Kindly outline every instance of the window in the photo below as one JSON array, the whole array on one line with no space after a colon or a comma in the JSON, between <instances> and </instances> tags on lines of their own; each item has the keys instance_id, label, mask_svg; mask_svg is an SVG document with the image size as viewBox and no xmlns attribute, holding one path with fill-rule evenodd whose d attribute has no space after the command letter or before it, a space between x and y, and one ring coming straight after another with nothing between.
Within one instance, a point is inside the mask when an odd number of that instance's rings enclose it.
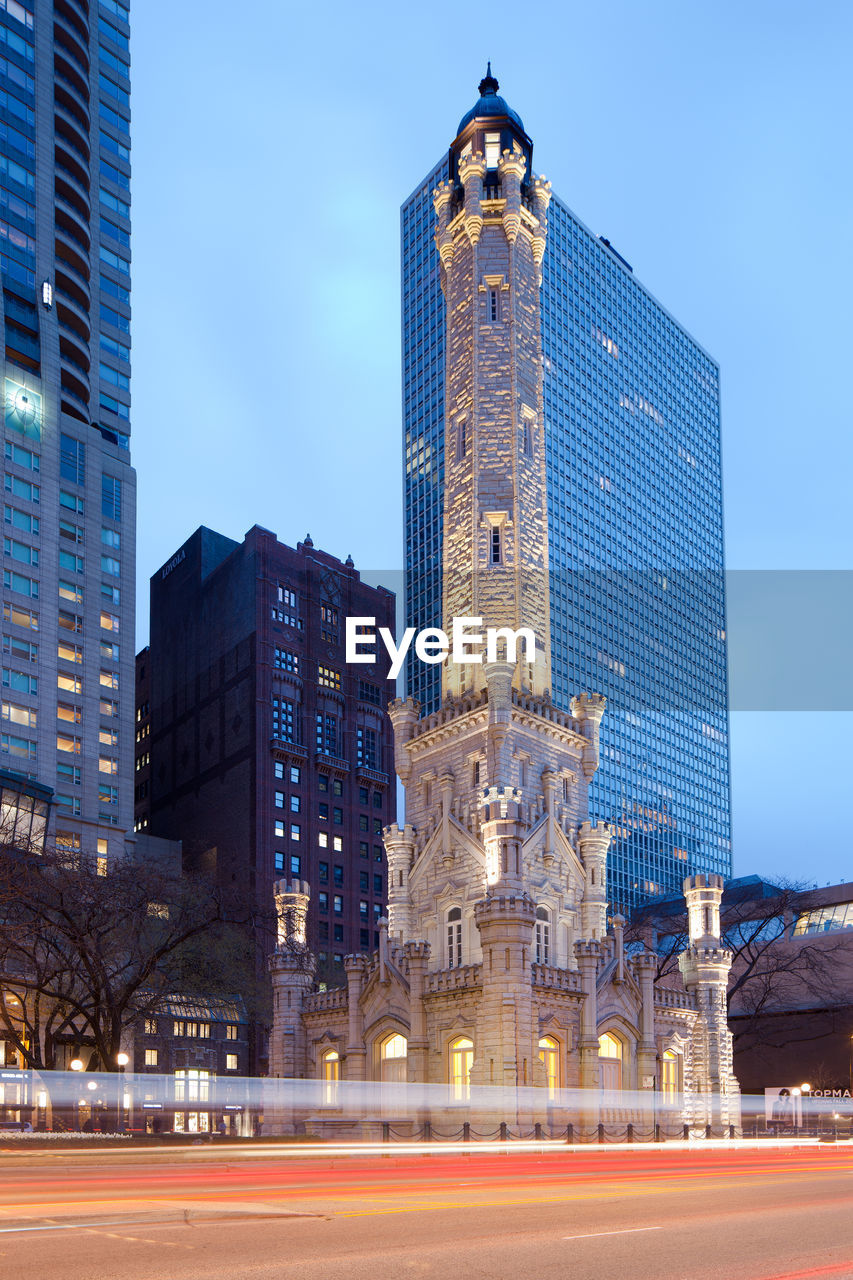
<instances>
[{"instance_id":1,"label":"window","mask_svg":"<svg viewBox=\"0 0 853 1280\"><path fill-rule=\"evenodd\" d=\"M497 169L500 156L500 132L486 132L484 140L485 144L485 159L487 168L492 170Z\"/></svg>"},{"instance_id":2,"label":"window","mask_svg":"<svg viewBox=\"0 0 853 1280\"><path fill-rule=\"evenodd\" d=\"M118 690L118 674L115 672L101 670L99 674L99 683L102 688L113 689Z\"/></svg>"},{"instance_id":3,"label":"window","mask_svg":"<svg viewBox=\"0 0 853 1280\"><path fill-rule=\"evenodd\" d=\"M301 840L301 826L298 824L291 823L290 828L290 840L297 842Z\"/></svg>"},{"instance_id":4,"label":"window","mask_svg":"<svg viewBox=\"0 0 853 1280\"><path fill-rule=\"evenodd\" d=\"M290 873L292 877L301 878L301 857L294 855L290 855Z\"/></svg>"},{"instance_id":5,"label":"window","mask_svg":"<svg viewBox=\"0 0 853 1280\"><path fill-rule=\"evenodd\" d=\"M359 888L362 893L367 893L369 889L369 873L364 871L359 873Z\"/></svg>"},{"instance_id":6,"label":"window","mask_svg":"<svg viewBox=\"0 0 853 1280\"><path fill-rule=\"evenodd\" d=\"M546 1084L549 1101L553 1100L559 1087L559 1046L557 1041L551 1037L541 1037L538 1044L539 1054L539 1059L544 1063Z\"/></svg>"},{"instance_id":7,"label":"window","mask_svg":"<svg viewBox=\"0 0 853 1280\"><path fill-rule=\"evenodd\" d=\"M285 856L283 852L274 852L274 870L277 872L284 872L284 860Z\"/></svg>"},{"instance_id":8,"label":"window","mask_svg":"<svg viewBox=\"0 0 853 1280\"><path fill-rule=\"evenodd\" d=\"M467 448L466 422L464 418L457 423L456 436L456 458L458 462L465 456Z\"/></svg>"},{"instance_id":9,"label":"window","mask_svg":"<svg viewBox=\"0 0 853 1280\"><path fill-rule=\"evenodd\" d=\"M60 641L57 648L58 659L75 664L81 664L83 657L82 647L78 645L72 645Z\"/></svg>"},{"instance_id":10,"label":"window","mask_svg":"<svg viewBox=\"0 0 853 1280\"><path fill-rule=\"evenodd\" d=\"M81 740L77 737L68 736L63 734L58 734L56 741L56 749L60 751L77 754L81 753Z\"/></svg>"},{"instance_id":11,"label":"window","mask_svg":"<svg viewBox=\"0 0 853 1280\"><path fill-rule=\"evenodd\" d=\"M369 801L369 789L365 786L359 786L359 802L363 805L367 805Z\"/></svg>"},{"instance_id":12,"label":"window","mask_svg":"<svg viewBox=\"0 0 853 1280\"><path fill-rule=\"evenodd\" d=\"M85 483L85 444L65 434L60 435L60 474L63 479L81 485Z\"/></svg>"},{"instance_id":13,"label":"window","mask_svg":"<svg viewBox=\"0 0 853 1280\"><path fill-rule=\"evenodd\" d=\"M300 768L297 766L290 766L289 776L291 784L296 785L300 785Z\"/></svg>"},{"instance_id":14,"label":"window","mask_svg":"<svg viewBox=\"0 0 853 1280\"><path fill-rule=\"evenodd\" d=\"M238 1071L238 1055L233 1053L228 1053L226 1056L226 1070L233 1071Z\"/></svg>"},{"instance_id":15,"label":"window","mask_svg":"<svg viewBox=\"0 0 853 1280\"><path fill-rule=\"evenodd\" d=\"M599 1038L599 1064L601 1089L606 1090L620 1090L622 1085L623 1044L620 1039L609 1033L604 1033Z\"/></svg>"},{"instance_id":16,"label":"window","mask_svg":"<svg viewBox=\"0 0 853 1280\"><path fill-rule=\"evenodd\" d=\"M550 964L550 913L545 907L538 907L536 911L535 941L536 955L536 963L544 965Z\"/></svg>"},{"instance_id":17,"label":"window","mask_svg":"<svg viewBox=\"0 0 853 1280\"><path fill-rule=\"evenodd\" d=\"M16 636L3 635L2 648L3 653L23 662L36 662L38 657L38 645L29 641L19 640Z\"/></svg>"},{"instance_id":18,"label":"window","mask_svg":"<svg viewBox=\"0 0 853 1280\"><path fill-rule=\"evenodd\" d=\"M342 837L338 836L334 836L332 842L333 850L338 852L342 852L343 846Z\"/></svg>"},{"instance_id":19,"label":"window","mask_svg":"<svg viewBox=\"0 0 853 1280\"><path fill-rule=\"evenodd\" d=\"M318 894L318 905L320 912L327 913L328 911L328 893L324 891L320 891Z\"/></svg>"},{"instance_id":20,"label":"window","mask_svg":"<svg viewBox=\"0 0 853 1280\"><path fill-rule=\"evenodd\" d=\"M447 962L449 968L458 967L462 964L462 915L461 908L457 906L449 910L447 916Z\"/></svg>"},{"instance_id":21,"label":"window","mask_svg":"<svg viewBox=\"0 0 853 1280\"><path fill-rule=\"evenodd\" d=\"M375 729L364 726L357 726L357 762L359 766L376 770L380 769L377 733Z\"/></svg>"},{"instance_id":22,"label":"window","mask_svg":"<svg viewBox=\"0 0 853 1280\"><path fill-rule=\"evenodd\" d=\"M344 871L343 866L336 864L333 869L333 882L336 887L343 887L344 881Z\"/></svg>"},{"instance_id":23,"label":"window","mask_svg":"<svg viewBox=\"0 0 853 1280\"><path fill-rule=\"evenodd\" d=\"M340 1055L335 1049L328 1049L322 1053L320 1062L321 1078L324 1082L323 1101L325 1105L335 1105L337 1101L337 1086L340 1079Z\"/></svg>"},{"instance_id":24,"label":"window","mask_svg":"<svg viewBox=\"0 0 853 1280\"><path fill-rule=\"evenodd\" d=\"M401 1034L392 1034L384 1039L380 1045L380 1080L391 1082L405 1082L407 1077L407 1039Z\"/></svg>"},{"instance_id":25,"label":"window","mask_svg":"<svg viewBox=\"0 0 853 1280\"><path fill-rule=\"evenodd\" d=\"M24 628L36 631L39 629L38 614L32 610L7 602L3 602L3 621Z\"/></svg>"},{"instance_id":26,"label":"window","mask_svg":"<svg viewBox=\"0 0 853 1280\"><path fill-rule=\"evenodd\" d=\"M150 1018L146 1018L144 1021L144 1033L147 1035L153 1035L157 1034L157 1024L156 1019Z\"/></svg>"},{"instance_id":27,"label":"window","mask_svg":"<svg viewBox=\"0 0 853 1280\"><path fill-rule=\"evenodd\" d=\"M339 797L343 796L343 782L339 779L333 779L332 786L332 792L334 796Z\"/></svg>"},{"instance_id":28,"label":"window","mask_svg":"<svg viewBox=\"0 0 853 1280\"><path fill-rule=\"evenodd\" d=\"M382 706L382 691L380 687L372 683L359 679L359 699L366 701L378 706Z\"/></svg>"},{"instance_id":29,"label":"window","mask_svg":"<svg viewBox=\"0 0 853 1280\"><path fill-rule=\"evenodd\" d=\"M328 713L316 712L316 742L317 750L325 754L334 756L338 756L338 720L336 716Z\"/></svg>"},{"instance_id":30,"label":"window","mask_svg":"<svg viewBox=\"0 0 853 1280\"><path fill-rule=\"evenodd\" d=\"M102 474L102 500L101 507L103 518L121 521L122 483L120 479L104 474Z\"/></svg>"},{"instance_id":31,"label":"window","mask_svg":"<svg viewBox=\"0 0 853 1280\"><path fill-rule=\"evenodd\" d=\"M292 701L273 697L272 702L273 728L273 736L288 742L296 742L296 706Z\"/></svg>"},{"instance_id":32,"label":"window","mask_svg":"<svg viewBox=\"0 0 853 1280\"><path fill-rule=\"evenodd\" d=\"M238 1040L238 1026L235 1024L226 1024L226 1040Z\"/></svg>"},{"instance_id":33,"label":"window","mask_svg":"<svg viewBox=\"0 0 853 1280\"><path fill-rule=\"evenodd\" d=\"M158 1049L154 1048L146 1048L144 1051L144 1065L147 1067L158 1067Z\"/></svg>"},{"instance_id":34,"label":"window","mask_svg":"<svg viewBox=\"0 0 853 1280\"><path fill-rule=\"evenodd\" d=\"M383 794L379 791L374 791L373 796L373 807L376 809L381 809L383 805Z\"/></svg>"},{"instance_id":35,"label":"window","mask_svg":"<svg viewBox=\"0 0 853 1280\"><path fill-rule=\"evenodd\" d=\"M324 849L328 848L328 833L323 831L318 833L318 847Z\"/></svg>"},{"instance_id":36,"label":"window","mask_svg":"<svg viewBox=\"0 0 853 1280\"><path fill-rule=\"evenodd\" d=\"M321 638L328 643L336 643L338 639L338 612L336 608L326 604L321 604L320 608L321 620Z\"/></svg>"},{"instance_id":37,"label":"window","mask_svg":"<svg viewBox=\"0 0 853 1280\"><path fill-rule=\"evenodd\" d=\"M676 1102L680 1089L679 1055L671 1050L666 1050L662 1056L661 1065L661 1089L662 1099L665 1104L671 1104Z\"/></svg>"},{"instance_id":38,"label":"window","mask_svg":"<svg viewBox=\"0 0 853 1280\"><path fill-rule=\"evenodd\" d=\"M496 322L500 319L499 310L499 294L497 288L490 288L488 292L489 294L489 322Z\"/></svg>"},{"instance_id":39,"label":"window","mask_svg":"<svg viewBox=\"0 0 853 1280\"><path fill-rule=\"evenodd\" d=\"M381 873L377 874L374 874L373 881L373 890L375 895L381 895L383 891L383 878Z\"/></svg>"},{"instance_id":40,"label":"window","mask_svg":"<svg viewBox=\"0 0 853 1280\"><path fill-rule=\"evenodd\" d=\"M7 505L4 509L4 522L12 527L31 535L38 536L40 527L38 518Z\"/></svg>"},{"instance_id":41,"label":"window","mask_svg":"<svg viewBox=\"0 0 853 1280\"><path fill-rule=\"evenodd\" d=\"M318 664L318 684L323 687L327 687L340 692L341 686L341 676L340 672L326 666Z\"/></svg>"},{"instance_id":42,"label":"window","mask_svg":"<svg viewBox=\"0 0 853 1280\"><path fill-rule=\"evenodd\" d=\"M369 847L367 842L359 842L359 853L360 857L365 859L369 857Z\"/></svg>"},{"instance_id":43,"label":"window","mask_svg":"<svg viewBox=\"0 0 853 1280\"><path fill-rule=\"evenodd\" d=\"M5 588L34 599L38 598L39 592L39 581L13 571L4 569L3 578Z\"/></svg>"},{"instance_id":44,"label":"window","mask_svg":"<svg viewBox=\"0 0 853 1280\"><path fill-rule=\"evenodd\" d=\"M82 719L82 710L79 706L58 702L57 705L57 719L72 723L81 723Z\"/></svg>"},{"instance_id":45,"label":"window","mask_svg":"<svg viewBox=\"0 0 853 1280\"><path fill-rule=\"evenodd\" d=\"M276 808L284 808L284 793L277 790L274 794L274 804Z\"/></svg>"},{"instance_id":46,"label":"window","mask_svg":"<svg viewBox=\"0 0 853 1280\"><path fill-rule=\"evenodd\" d=\"M335 915L343 915L343 901L341 895L333 895L333 909Z\"/></svg>"},{"instance_id":47,"label":"window","mask_svg":"<svg viewBox=\"0 0 853 1280\"><path fill-rule=\"evenodd\" d=\"M473 1063L473 1042L467 1037L462 1036L452 1041L449 1047L449 1071L452 1100L457 1102L466 1101L470 1098L470 1076Z\"/></svg>"},{"instance_id":48,"label":"window","mask_svg":"<svg viewBox=\"0 0 853 1280\"><path fill-rule=\"evenodd\" d=\"M61 579L58 584L58 592L60 598L75 604L83 604L83 587Z\"/></svg>"},{"instance_id":49,"label":"window","mask_svg":"<svg viewBox=\"0 0 853 1280\"><path fill-rule=\"evenodd\" d=\"M333 823L337 825L342 825L343 819L342 809L339 807L333 807Z\"/></svg>"},{"instance_id":50,"label":"window","mask_svg":"<svg viewBox=\"0 0 853 1280\"><path fill-rule=\"evenodd\" d=\"M296 674L299 674L299 655L293 652L281 649L276 647L274 651L274 665L276 669L282 670Z\"/></svg>"},{"instance_id":51,"label":"window","mask_svg":"<svg viewBox=\"0 0 853 1280\"><path fill-rule=\"evenodd\" d=\"M327 793L329 789L329 780L328 775L318 774L318 789L320 793Z\"/></svg>"},{"instance_id":52,"label":"window","mask_svg":"<svg viewBox=\"0 0 853 1280\"><path fill-rule=\"evenodd\" d=\"M328 883L329 877L329 864L325 861L320 861L318 865L318 874L320 883Z\"/></svg>"},{"instance_id":53,"label":"window","mask_svg":"<svg viewBox=\"0 0 853 1280\"><path fill-rule=\"evenodd\" d=\"M499 526L493 526L490 535L490 562L493 564L501 564L501 530Z\"/></svg>"},{"instance_id":54,"label":"window","mask_svg":"<svg viewBox=\"0 0 853 1280\"><path fill-rule=\"evenodd\" d=\"M208 1101L209 1093L209 1074L208 1070L190 1069L175 1071L175 1101Z\"/></svg>"},{"instance_id":55,"label":"window","mask_svg":"<svg viewBox=\"0 0 853 1280\"><path fill-rule=\"evenodd\" d=\"M81 616L61 609L58 614L58 625L65 630L75 633L81 633L83 630L83 620Z\"/></svg>"},{"instance_id":56,"label":"window","mask_svg":"<svg viewBox=\"0 0 853 1280\"><path fill-rule=\"evenodd\" d=\"M106 574L113 576L120 576L120 564L118 560L113 557L105 555L101 555L100 559L101 571Z\"/></svg>"}]
</instances>

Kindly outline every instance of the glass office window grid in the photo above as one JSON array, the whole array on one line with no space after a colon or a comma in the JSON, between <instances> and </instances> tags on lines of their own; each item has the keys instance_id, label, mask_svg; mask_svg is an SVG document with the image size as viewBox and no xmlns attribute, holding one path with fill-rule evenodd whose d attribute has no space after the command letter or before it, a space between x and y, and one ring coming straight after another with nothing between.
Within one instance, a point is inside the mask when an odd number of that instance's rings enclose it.
<instances>
[{"instance_id":1,"label":"glass office window grid","mask_svg":"<svg viewBox=\"0 0 853 1280\"><path fill-rule=\"evenodd\" d=\"M441 580L444 406L444 302L440 280L440 264L433 238L435 220L432 193L447 171L447 158L437 163L401 209L402 308L406 607L406 625L420 629L437 625L441 612ZM440 696L440 667L417 662L410 653L407 665L407 692L428 711L437 706Z\"/></svg>"},{"instance_id":2,"label":"glass office window grid","mask_svg":"<svg viewBox=\"0 0 853 1280\"><path fill-rule=\"evenodd\" d=\"M565 707L574 693L589 690L607 695L600 766L589 795L592 815L612 822L615 829L608 867L610 901L624 910L651 896L679 893L683 876L702 869L731 875L726 642L718 366L637 280L626 266L556 198L551 203L541 299L549 513L554 700ZM437 625L441 614L441 494L443 467L444 323L431 193L447 169L442 160L402 207L402 226L407 626ZM438 706L440 669L409 660L407 690L428 711Z\"/></svg>"},{"instance_id":3,"label":"glass office window grid","mask_svg":"<svg viewBox=\"0 0 853 1280\"><path fill-rule=\"evenodd\" d=\"M94 850L132 826L133 772L135 478L129 462L130 284L129 6L117 0L81 5L73 0L0 0L0 270L2 274L4 491L35 512L28 538L39 647L36 677L28 687L32 709L39 708L34 748L22 770L57 791L57 814L83 848ZM81 749L73 769L58 750L58 722L71 705ZM110 770L117 785L104 785L99 778L105 704L110 708ZM18 601L21 573L4 590L4 603ZM105 687L119 691L106 704L101 695ZM73 647L66 644L70 616L75 634ZM101 501L108 485L115 501L109 507ZM0 753L0 767L22 767ZM25 464L25 445L35 461Z\"/></svg>"}]
</instances>

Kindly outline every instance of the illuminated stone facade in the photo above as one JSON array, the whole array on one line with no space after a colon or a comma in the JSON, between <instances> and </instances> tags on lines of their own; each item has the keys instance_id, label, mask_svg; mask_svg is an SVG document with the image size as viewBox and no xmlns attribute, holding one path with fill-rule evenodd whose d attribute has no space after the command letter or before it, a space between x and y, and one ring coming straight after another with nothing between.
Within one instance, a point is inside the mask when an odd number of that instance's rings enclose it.
<instances>
[{"instance_id":1,"label":"illuminated stone facade","mask_svg":"<svg viewBox=\"0 0 853 1280\"><path fill-rule=\"evenodd\" d=\"M401 1078L465 1090L480 1085L541 1086L542 1108L528 1107L528 1119L554 1115L555 1089L588 1087L587 1120L613 1110L612 1091L638 1090L625 1115L649 1116L656 1090L686 1095L685 1114L694 1123L737 1123L735 1111L722 1113L714 1098L736 1094L724 1016L727 960L709 929L694 935L684 961L684 987L657 991L653 955L626 956L620 916L607 923L606 859L611 829L589 819L588 791L598 765L604 698L581 692L563 712L551 702L547 511L542 423L542 365L538 294L547 227L548 184L529 173L531 143L489 76L451 149L450 178L436 189L437 240L447 307L445 485L443 557L444 630L459 616L481 618L484 627L531 628L537 641L532 661L499 652L495 661L443 663L441 708L424 718L413 699L391 703L396 771L406 789L406 824L387 826L388 916L377 955L348 958L346 989L310 994L310 959L295 933L294 908L308 887L279 885L280 943L271 963L275 992L272 1071L328 1079L327 1064L350 1081ZM688 883L691 897L719 903L720 877L699 877ZM394 1044L393 1076L383 1046Z\"/></svg>"}]
</instances>

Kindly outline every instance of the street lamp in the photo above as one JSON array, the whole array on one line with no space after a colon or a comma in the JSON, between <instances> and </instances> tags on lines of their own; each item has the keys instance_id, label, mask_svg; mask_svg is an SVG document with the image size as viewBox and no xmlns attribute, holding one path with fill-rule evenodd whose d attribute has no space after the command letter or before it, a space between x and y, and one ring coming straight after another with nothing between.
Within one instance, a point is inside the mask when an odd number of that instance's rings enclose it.
<instances>
[{"instance_id":1,"label":"street lamp","mask_svg":"<svg viewBox=\"0 0 853 1280\"><path fill-rule=\"evenodd\" d=\"M125 1069L130 1061L129 1055L125 1051L121 1051L116 1054L116 1062L118 1066L118 1081L117 1098L116 1121L116 1132L123 1132L123 1103L124 1073Z\"/></svg>"},{"instance_id":2,"label":"street lamp","mask_svg":"<svg viewBox=\"0 0 853 1280\"><path fill-rule=\"evenodd\" d=\"M72 1071L79 1072L83 1070L84 1065L81 1059L75 1057L70 1063L70 1067Z\"/></svg>"}]
</instances>

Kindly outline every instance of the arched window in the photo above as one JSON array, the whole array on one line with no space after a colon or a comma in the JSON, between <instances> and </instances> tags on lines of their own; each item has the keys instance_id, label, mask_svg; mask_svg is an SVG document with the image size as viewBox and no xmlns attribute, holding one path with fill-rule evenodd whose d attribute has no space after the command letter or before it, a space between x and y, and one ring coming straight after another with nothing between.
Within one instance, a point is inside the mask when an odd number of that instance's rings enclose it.
<instances>
[{"instance_id":1,"label":"arched window","mask_svg":"<svg viewBox=\"0 0 853 1280\"><path fill-rule=\"evenodd\" d=\"M674 1050L666 1050L662 1056L661 1065L661 1090L662 1100L666 1103L674 1103L680 1091L679 1055Z\"/></svg>"},{"instance_id":2,"label":"arched window","mask_svg":"<svg viewBox=\"0 0 853 1280\"><path fill-rule=\"evenodd\" d=\"M390 1082L405 1082L407 1077L407 1038L400 1034L394 1034L385 1038L380 1045L380 1080Z\"/></svg>"},{"instance_id":3,"label":"arched window","mask_svg":"<svg viewBox=\"0 0 853 1280\"><path fill-rule=\"evenodd\" d=\"M602 1090L618 1090L622 1088L623 1054L623 1045L621 1040L609 1033L604 1033L599 1038L599 1061Z\"/></svg>"},{"instance_id":4,"label":"arched window","mask_svg":"<svg viewBox=\"0 0 853 1280\"><path fill-rule=\"evenodd\" d=\"M560 1061L559 1056L559 1046L557 1041L551 1037L541 1037L538 1044L539 1056L545 1067L546 1084L549 1100L553 1100L560 1085L559 1072Z\"/></svg>"},{"instance_id":5,"label":"arched window","mask_svg":"<svg viewBox=\"0 0 853 1280\"><path fill-rule=\"evenodd\" d=\"M450 909L447 915L447 941L448 967L452 968L461 966L462 960L462 915L461 908L457 906Z\"/></svg>"},{"instance_id":6,"label":"arched window","mask_svg":"<svg viewBox=\"0 0 853 1280\"><path fill-rule=\"evenodd\" d=\"M321 1078L324 1082L323 1093L323 1100L325 1105L335 1105L337 1101L337 1085L340 1079L340 1057L338 1052L332 1048L324 1052L321 1057Z\"/></svg>"},{"instance_id":7,"label":"arched window","mask_svg":"<svg viewBox=\"0 0 853 1280\"><path fill-rule=\"evenodd\" d=\"M536 962L540 964L550 964L550 913L546 908L539 906L536 911L535 941L536 949Z\"/></svg>"},{"instance_id":8,"label":"arched window","mask_svg":"<svg viewBox=\"0 0 853 1280\"><path fill-rule=\"evenodd\" d=\"M466 1037L458 1037L449 1045L449 1071L452 1097L454 1101L467 1101L470 1097L470 1075L473 1062L473 1041Z\"/></svg>"}]
</instances>

